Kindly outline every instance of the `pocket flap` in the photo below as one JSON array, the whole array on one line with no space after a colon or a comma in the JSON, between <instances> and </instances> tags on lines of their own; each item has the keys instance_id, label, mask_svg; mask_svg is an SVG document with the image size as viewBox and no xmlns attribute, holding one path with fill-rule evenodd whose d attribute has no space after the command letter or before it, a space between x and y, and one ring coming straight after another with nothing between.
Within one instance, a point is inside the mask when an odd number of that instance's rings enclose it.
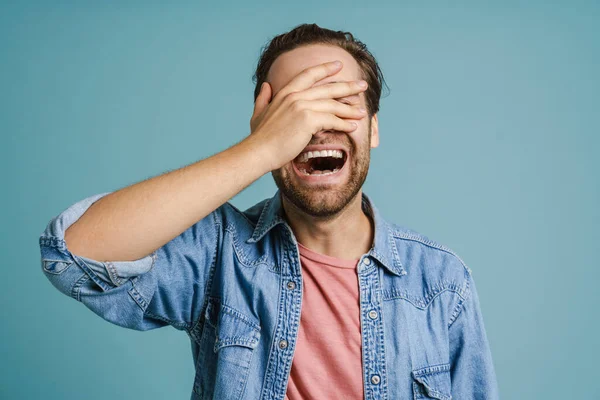
<instances>
[{"instance_id":1,"label":"pocket flap","mask_svg":"<svg viewBox=\"0 0 600 400\"><path fill-rule=\"evenodd\" d=\"M53 274L60 274L70 266L74 263L72 261L58 260L51 260L43 259L42 261L43 265L43 269L47 272Z\"/></svg>"},{"instance_id":2,"label":"pocket flap","mask_svg":"<svg viewBox=\"0 0 600 400\"><path fill-rule=\"evenodd\" d=\"M247 347L253 349L257 346L260 338L260 326L257 321L235 309L222 303L217 299L212 299L208 303L205 316L207 322L215 328L216 336L214 351L216 352L223 347L235 345Z\"/></svg>"},{"instance_id":3,"label":"pocket flap","mask_svg":"<svg viewBox=\"0 0 600 400\"><path fill-rule=\"evenodd\" d=\"M412 371L412 375L415 381L416 381L413 386L415 389L415 395L422 394L429 396L430 398L442 400L452 400L451 391L450 365L447 362L446 364L442 364L424 367Z\"/></svg>"}]
</instances>

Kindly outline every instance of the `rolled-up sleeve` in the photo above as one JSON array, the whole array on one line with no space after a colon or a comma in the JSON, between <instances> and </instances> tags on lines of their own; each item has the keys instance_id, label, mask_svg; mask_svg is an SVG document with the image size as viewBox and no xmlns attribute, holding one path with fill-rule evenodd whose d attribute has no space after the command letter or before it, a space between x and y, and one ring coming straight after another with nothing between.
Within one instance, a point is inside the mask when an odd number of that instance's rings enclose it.
<instances>
[{"instance_id":1,"label":"rolled-up sleeve","mask_svg":"<svg viewBox=\"0 0 600 400\"><path fill-rule=\"evenodd\" d=\"M93 203L112 192L107 192L88 197L75 203L50 220L39 239L42 269L45 276L59 291L79 301L102 318L117 325L137 330L147 330L169 325L182 330L189 330L199 317L205 296L208 277L215 265L220 225L219 208L152 253L134 261L102 261L76 255L67 248L64 235L68 227L78 220Z\"/></svg>"},{"instance_id":2,"label":"rolled-up sleeve","mask_svg":"<svg viewBox=\"0 0 600 400\"><path fill-rule=\"evenodd\" d=\"M496 375L490 347L486 333L478 295L471 272L467 271L464 296L457 302L449 328L449 342L452 389L452 398L464 400L495 400L499 398L499 393Z\"/></svg>"}]
</instances>

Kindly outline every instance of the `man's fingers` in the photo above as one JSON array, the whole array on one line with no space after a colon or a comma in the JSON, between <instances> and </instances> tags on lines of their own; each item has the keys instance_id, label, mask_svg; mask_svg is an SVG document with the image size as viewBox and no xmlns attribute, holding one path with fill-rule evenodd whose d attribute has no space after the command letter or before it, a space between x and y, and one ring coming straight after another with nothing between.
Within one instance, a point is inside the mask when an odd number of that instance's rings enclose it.
<instances>
[{"instance_id":1,"label":"man's fingers","mask_svg":"<svg viewBox=\"0 0 600 400\"><path fill-rule=\"evenodd\" d=\"M367 83L363 80L356 80L358 81L338 82L325 84L316 86L304 91L302 98L304 100L312 100L324 98L340 98L355 95L367 89ZM364 85L360 84L364 81Z\"/></svg>"},{"instance_id":2,"label":"man's fingers","mask_svg":"<svg viewBox=\"0 0 600 400\"><path fill-rule=\"evenodd\" d=\"M263 82L259 93L256 99L254 107L254 111L253 115L260 115L266 106L267 106L271 99L271 90L269 82Z\"/></svg>"},{"instance_id":3,"label":"man's fingers","mask_svg":"<svg viewBox=\"0 0 600 400\"><path fill-rule=\"evenodd\" d=\"M328 113L320 113L321 120L321 126L316 130L319 132L325 130L329 130L351 132L355 130L358 126L356 121L348 121L340 118L332 114Z\"/></svg>"},{"instance_id":4,"label":"man's fingers","mask_svg":"<svg viewBox=\"0 0 600 400\"><path fill-rule=\"evenodd\" d=\"M361 119L367 116L367 110L361 111L360 109L360 105L357 106L345 104L332 99L323 99L321 100L316 100L308 102L309 101L302 100L303 106L308 108L313 111L317 112L333 114L341 118Z\"/></svg>"},{"instance_id":5,"label":"man's fingers","mask_svg":"<svg viewBox=\"0 0 600 400\"><path fill-rule=\"evenodd\" d=\"M338 61L329 62L310 67L304 70L297 75L283 88L278 93L278 95L284 96L290 93L301 91L309 88L319 81L337 72L341 69L342 65L341 61L337 60Z\"/></svg>"},{"instance_id":6,"label":"man's fingers","mask_svg":"<svg viewBox=\"0 0 600 400\"><path fill-rule=\"evenodd\" d=\"M256 99L252 116L250 121L250 125L253 130L254 128L255 122L260 116L271 101L272 90L270 84L267 82L262 82L261 89Z\"/></svg>"}]
</instances>

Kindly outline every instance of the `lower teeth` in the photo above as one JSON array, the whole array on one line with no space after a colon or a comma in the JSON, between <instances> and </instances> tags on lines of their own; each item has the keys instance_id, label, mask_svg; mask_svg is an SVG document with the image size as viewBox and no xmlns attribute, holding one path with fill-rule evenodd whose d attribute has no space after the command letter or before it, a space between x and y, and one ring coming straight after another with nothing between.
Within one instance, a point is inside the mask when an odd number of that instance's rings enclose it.
<instances>
[{"instance_id":1,"label":"lower teeth","mask_svg":"<svg viewBox=\"0 0 600 400\"><path fill-rule=\"evenodd\" d=\"M333 171L327 170L322 171L318 170L313 171L312 173L309 173L304 169L299 170L304 174L307 175L318 175L322 176L329 175L333 174L339 171L339 168L335 168Z\"/></svg>"}]
</instances>

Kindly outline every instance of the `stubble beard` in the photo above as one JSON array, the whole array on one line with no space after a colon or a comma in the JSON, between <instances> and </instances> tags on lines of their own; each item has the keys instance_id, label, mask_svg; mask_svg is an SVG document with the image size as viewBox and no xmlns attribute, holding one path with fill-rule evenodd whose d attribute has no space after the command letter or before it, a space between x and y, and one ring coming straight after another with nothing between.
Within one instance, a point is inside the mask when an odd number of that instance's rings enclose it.
<instances>
[{"instance_id":1,"label":"stubble beard","mask_svg":"<svg viewBox=\"0 0 600 400\"><path fill-rule=\"evenodd\" d=\"M350 165L346 165L348 176L347 183L343 183L334 187L330 185L315 185L305 186L294 182L299 178L289 176L295 173L291 164L270 172L282 195L286 197L291 203L301 211L311 216L325 218L335 216L344 209L356 196L362 187L367 177L370 161L370 125L368 139L361 147L360 153L351 150Z\"/></svg>"}]
</instances>

